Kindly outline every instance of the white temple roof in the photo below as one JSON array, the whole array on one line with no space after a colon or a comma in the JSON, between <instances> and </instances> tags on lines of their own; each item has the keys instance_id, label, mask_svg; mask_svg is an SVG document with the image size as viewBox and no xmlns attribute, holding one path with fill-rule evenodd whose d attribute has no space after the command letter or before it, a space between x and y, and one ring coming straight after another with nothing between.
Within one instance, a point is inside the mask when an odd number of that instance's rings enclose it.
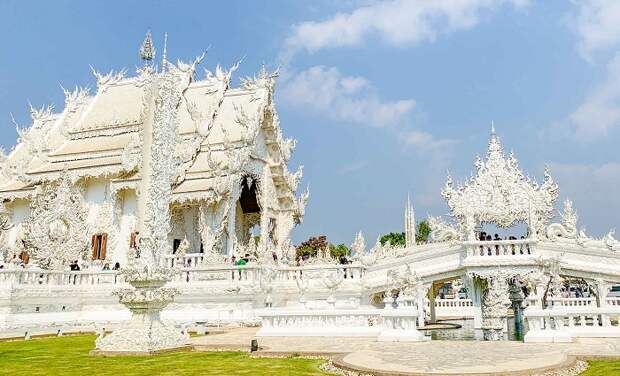
<instances>
[{"instance_id":1,"label":"white temple roof","mask_svg":"<svg viewBox=\"0 0 620 376\"><path fill-rule=\"evenodd\" d=\"M553 207L558 195L558 187L546 170L543 185L538 184L523 173L513 155L506 157L503 151L499 138L493 130L489 144L486 160L477 159L475 164L476 174L463 185L454 188L450 176L442 193L451 210L453 216L462 221L469 217L479 223L493 223L501 227L509 227L517 221L545 221L552 215Z\"/></svg>"},{"instance_id":2,"label":"white temple roof","mask_svg":"<svg viewBox=\"0 0 620 376\"><path fill-rule=\"evenodd\" d=\"M158 88L149 77L158 77L156 72L146 73L139 70L137 77L124 78L124 71L101 74L93 70L97 80L97 90L92 96L87 89L77 88L73 91L65 91L65 108L59 113L53 113L50 108L33 112L33 126L23 131L23 135L14 149L4 160L0 177L0 198L9 199L22 190L31 190L38 182L57 179L67 171L78 177L116 176L139 173L143 126L152 119ZM257 77L242 80L242 88L229 88L230 78L236 66L227 72L218 67L214 74L208 72L204 79L192 82L183 92L175 121L181 141L179 153L189 154L181 181L174 188L174 194L180 194L210 190L217 179L213 179L214 170L234 170L242 160L248 160L249 154L258 159L273 158L276 164L283 164L277 184L289 183L284 176L288 171L285 165L295 142L282 137L272 102L273 76L262 70ZM189 65L181 63L177 66L168 63L168 69L187 70ZM290 199L294 200L294 189L290 190ZM195 155L191 155L191 148L196 148ZM248 149L243 154L240 149Z\"/></svg>"},{"instance_id":3,"label":"white temple roof","mask_svg":"<svg viewBox=\"0 0 620 376\"><path fill-rule=\"evenodd\" d=\"M119 126L135 125L143 122L141 115L143 104L143 89L135 84L137 80L127 79L99 90L96 95L86 108L84 113L75 125L69 129L71 133L96 130Z\"/></svg>"}]
</instances>

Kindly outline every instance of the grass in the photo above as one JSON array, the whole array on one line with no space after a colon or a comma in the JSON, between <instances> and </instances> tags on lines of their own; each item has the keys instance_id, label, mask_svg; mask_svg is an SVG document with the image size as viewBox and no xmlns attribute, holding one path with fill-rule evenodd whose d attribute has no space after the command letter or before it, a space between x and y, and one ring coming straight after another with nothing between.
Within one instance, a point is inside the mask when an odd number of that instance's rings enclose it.
<instances>
[{"instance_id":1,"label":"grass","mask_svg":"<svg viewBox=\"0 0 620 376\"><path fill-rule=\"evenodd\" d=\"M589 366L587 370L579 376L603 376L620 375L620 361L612 361L594 360L588 362Z\"/></svg>"},{"instance_id":2,"label":"grass","mask_svg":"<svg viewBox=\"0 0 620 376\"><path fill-rule=\"evenodd\" d=\"M0 375L25 375L29 376L40 375L113 375L117 376L134 375L265 375L273 376L284 375L328 375L318 368L323 361L316 359L289 358L285 359L253 358L246 353L238 352L180 352L150 356L106 357L91 356L87 353L94 348L95 336L67 336L63 337L39 339L27 341L0 342Z\"/></svg>"}]
</instances>

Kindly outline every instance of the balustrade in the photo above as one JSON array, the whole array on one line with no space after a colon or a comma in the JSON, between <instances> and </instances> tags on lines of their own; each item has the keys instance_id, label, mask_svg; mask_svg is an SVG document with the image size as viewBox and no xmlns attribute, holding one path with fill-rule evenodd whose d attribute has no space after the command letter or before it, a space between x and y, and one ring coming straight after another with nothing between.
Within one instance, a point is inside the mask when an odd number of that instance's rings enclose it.
<instances>
[{"instance_id":1,"label":"balustrade","mask_svg":"<svg viewBox=\"0 0 620 376\"><path fill-rule=\"evenodd\" d=\"M29 269L18 269L16 270L4 270L0 271L0 281L7 284L26 285L99 285L104 284L111 285L123 282L121 277L114 271L100 271L96 272L84 271L56 271Z\"/></svg>"},{"instance_id":2,"label":"balustrade","mask_svg":"<svg viewBox=\"0 0 620 376\"><path fill-rule=\"evenodd\" d=\"M607 297L605 300L606 305L609 306L620 307L620 297Z\"/></svg>"},{"instance_id":3,"label":"balustrade","mask_svg":"<svg viewBox=\"0 0 620 376\"><path fill-rule=\"evenodd\" d=\"M205 253L189 253L182 256L180 256L173 254L169 254L164 256L164 262L167 267L171 268L175 267L186 268L197 268L203 265L205 258Z\"/></svg>"},{"instance_id":4,"label":"balustrade","mask_svg":"<svg viewBox=\"0 0 620 376\"><path fill-rule=\"evenodd\" d=\"M529 330L525 338L525 342L566 342L571 341L573 337L620 337L620 298L609 297L604 300L603 306L598 306L595 298L548 298L549 309L532 306L523 311L529 326Z\"/></svg>"},{"instance_id":5,"label":"balustrade","mask_svg":"<svg viewBox=\"0 0 620 376\"><path fill-rule=\"evenodd\" d=\"M547 301L549 308L566 307L597 307L596 298L548 298Z\"/></svg>"},{"instance_id":6,"label":"balustrade","mask_svg":"<svg viewBox=\"0 0 620 376\"><path fill-rule=\"evenodd\" d=\"M473 307L473 301L470 299L435 299L435 307L438 308L464 308Z\"/></svg>"},{"instance_id":7,"label":"balustrade","mask_svg":"<svg viewBox=\"0 0 620 376\"><path fill-rule=\"evenodd\" d=\"M535 254L535 249L536 241L529 239L519 239L515 240L501 240L479 241L464 242L463 244L467 247L468 252L468 256L479 256L483 257L502 256L529 256Z\"/></svg>"},{"instance_id":8,"label":"balustrade","mask_svg":"<svg viewBox=\"0 0 620 376\"><path fill-rule=\"evenodd\" d=\"M380 331L379 321L381 310L343 310L339 309L329 310L305 310L301 311L273 310L266 309L258 314L262 319L262 326L256 335L261 336L333 336L376 336Z\"/></svg>"},{"instance_id":9,"label":"balustrade","mask_svg":"<svg viewBox=\"0 0 620 376\"><path fill-rule=\"evenodd\" d=\"M350 279L352 280L361 279L364 274L364 267L360 265L338 265L329 264L325 265L311 265L294 267L280 266L276 267L276 280L287 280L302 279L306 277L314 278L321 277L326 274L337 273L343 277L343 279Z\"/></svg>"}]
</instances>

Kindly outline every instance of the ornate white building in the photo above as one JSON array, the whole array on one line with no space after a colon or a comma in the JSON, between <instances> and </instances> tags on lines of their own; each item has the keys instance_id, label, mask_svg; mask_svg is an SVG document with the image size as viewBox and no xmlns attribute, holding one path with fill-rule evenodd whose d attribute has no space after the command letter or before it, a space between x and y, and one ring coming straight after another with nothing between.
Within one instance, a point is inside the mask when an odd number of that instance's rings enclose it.
<instances>
[{"instance_id":1,"label":"ornate white building","mask_svg":"<svg viewBox=\"0 0 620 376\"><path fill-rule=\"evenodd\" d=\"M147 317L157 325L159 333L177 333L172 348L186 339L172 325L191 327L232 322L263 325L259 335L376 335L379 340L425 340L418 330L441 316L465 315L490 341L505 338L507 315L525 316L529 329L525 341L568 341L575 337L620 336L620 298L608 295L612 285L620 283L620 245L612 231L598 240L577 229L577 215L571 202L566 200L558 222L554 223L558 187L547 170L541 185L522 172L514 155L506 156L493 129L485 160L477 158L473 177L457 187L449 176L442 193L451 212L450 219L430 218L431 242L416 245L414 213L409 201L405 213L406 247L376 244L368 250L360 232L351 246L356 255L352 264L341 265L329 257L314 258L302 265L294 263L289 237L293 226L301 221L309 194L295 195L302 172L290 173L286 165L296 142L283 138L273 101L274 75L262 70L256 77L244 79L240 88L229 87L236 65L227 71L218 68L201 80L194 79L201 57L188 64L170 64L164 56L159 69L153 63L153 45L148 35L140 52L145 63L133 78L125 78L124 72L96 73L98 91L93 95L81 88L66 92L65 108L58 114L50 108L32 110L33 126L21 130L18 145L2 159L0 196L8 223L1 235L3 262L0 272L0 333L98 328L122 325L115 335L98 339L99 349L113 348L116 343L130 343L134 332L150 339L150 332L136 323ZM508 228L525 223L525 233L506 239L481 238L485 225ZM438 299L438 290L448 282L467 287L467 299ZM256 257L246 265L232 265L224 258L249 253ZM581 283L593 296L570 296L570 283ZM153 340L144 347L145 352L167 344ZM68 270L70 263L77 260L89 269ZM121 271L105 270L104 264L121 264ZM133 312L135 321L128 321L130 314L115 295ZM261 235L258 244L252 241L252 234ZM280 253L277 262L271 252Z\"/></svg>"},{"instance_id":2,"label":"ornate white building","mask_svg":"<svg viewBox=\"0 0 620 376\"><path fill-rule=\"evenodd\" d=\"M143 43L141 54L144 64L133 77L126 77L125 71L102 74L92 69L98 85L93 93L83 87L65 91L65 107L57 113L51 106L40 109L31 108L32 126L18 129L19 138L15 147L7 154L0 154L0 198L11 228L3 233L0 244L4 263L16 262L16 257L46 269L65 270L74 259L85 265L94 260L99 267L105 264L126 266L129 249L137 244L152 197L145 190L150 179L163 179L157 172L145 167L152 154L152 147L165 148L173 156L164 169L170 176L169 225L163 221L157 229L158 234L167 237L168 253L202 254L203 259L215 262L245 250L253 235L259 235L261 242L253 248L289 250L291 229L302 220L308 193L295 197L303 169L290 173L287 164L297 141L283 137L274 102L275 73L268 73L264 68L254 77L241 79L241 87L232 87L232 75L237 68L197 71L204 55L189 63L172 64L166 60L165 51L159 68L153 64L154 48L149 34ZM164 129L166 144L153 145L153 129Z\"/></svg>"}]
</instances>

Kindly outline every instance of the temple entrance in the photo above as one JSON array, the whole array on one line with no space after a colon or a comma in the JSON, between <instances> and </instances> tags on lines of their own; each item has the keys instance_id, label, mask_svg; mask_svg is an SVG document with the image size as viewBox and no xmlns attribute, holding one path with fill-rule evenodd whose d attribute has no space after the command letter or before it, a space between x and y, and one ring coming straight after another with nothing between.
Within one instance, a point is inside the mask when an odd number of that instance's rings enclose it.
<instances>
[{"instance_id":1,"label":"temple entrance","mask_svg":"<svg viewBox=\"0 0 620 376\"><path fill-rule=\"evenodd\" d=\"M251 239L260 237L261 231L261 210L258 198L258 189L256 180L247 177L242 179L241 188L241 193L237 204L236 217L236 236L238 241L242 244L247 245Z\"/></svg>"}]
</instances>

